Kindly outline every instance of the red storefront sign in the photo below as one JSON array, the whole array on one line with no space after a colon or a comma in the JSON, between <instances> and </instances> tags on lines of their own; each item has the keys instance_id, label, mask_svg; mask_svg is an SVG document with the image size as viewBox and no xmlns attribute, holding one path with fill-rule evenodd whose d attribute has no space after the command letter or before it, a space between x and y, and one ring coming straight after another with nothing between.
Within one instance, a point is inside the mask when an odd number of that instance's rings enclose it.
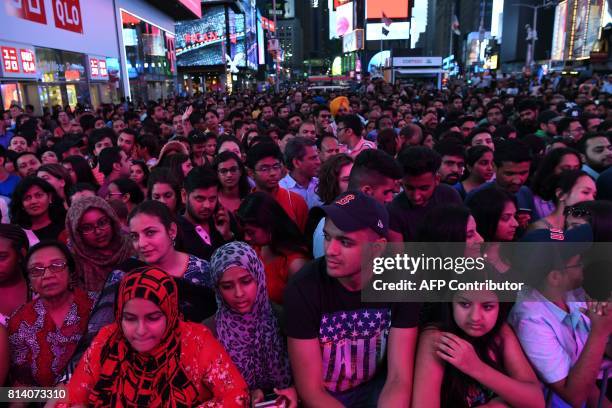
<instances>
[{"instance_id":1,"label":"red storefront sign","mask_svg":"<svg viewBox=\"0 0 612 408\"><path fill-rule=\"evenodd\" d=\"M36 70L35 55L31 50L27 49L20 49L20 53L22 64L22 68L24 73L31 74L35 74Z\"/></svg>"},{"instance_id":2,"label":"red storefront sign","mask_svg":"<svg viewBox=\"0 0 612 408\"><path fill-rule=\"evenodd\" d=\"M91 77L98 77L99 75L98 59L94 58L90 58L90 69Z\"/></svg>"},{"instance_id":3,"label":"red storefront sign","mask_svg":"<svg viewBox=\"0 0 612 408\"><path fill-rule=\"evenodd\" d=\"M275 28L276 28L274 21L266 18L262 16L261 20L263 29L268 30L271 32L275 32Z\"/></svg>"},{"instance_id":4,"label":"red storefront sign","mask_svg":"<svg viewBox=\"0 0 612 408\"><path fill-rule=\"evenodd\" d=\"M0 42L0 77L31 79L37 79L37 69L35 51L33 46L25 44L6 42Z\"/></svg>"},{"instance_id":5,"label":"red storefront sign","mask_svg":"<svg viewBox=\"0 0 612 408\"><path fill-rule=\"evenodd\" d=\"M101 56L88 56L89 66L89 78L92 80L101 80L105 81L109 79L106 58Z\"/></svg>"},{"instance_id":6,"label":"red storefront sign","mask_svg":"<svg viewBox=\"0 0 612 408\"><path fill-rule=\"evenodd\" d=\"M55 25L58 28L79 33L83 33L82 19L82 15L79 0L53 0L53 6Z\"/></svg>"},{"instance_id":7,"label":"red storefront sign","mask_svg":"<svg viewBox=\"0 0 612 408\"><path fill-rule=\"evenodd\" d=\"M220 39L217 32L207 32L209 33L204 33L184 34L183 38L186 44L193 43L206 43L215 41Z\"/></svg>"},{"instance_id":8,"label":"red storefront sign","mask_svg":"<svg viewBox=\"0 0 612 408\"><path fill-rule=\"evenodd\" d=\"M19 73L20 71L17 54L17 49L12 47L1 47L3 67L4 71L8 73Z\"/></svg>"},{"instance_id":9,"label":"red storefront sign","mask_svg":"<svg viewBox=\"0 0 612 408\"><path fill-rule=\"evenodd\" d=\"M26 20L43 24L47 24L45 11L44 0L11 0L4 2L9 14Z\"/></svg>"},{"instance_id":10,"label":"red storefront sign","mask_svg":"<svg viewBox=\"0 0 612 408\"><path fill-rule=\"evenodd\" d=\"M108 77L108 72L106 62L106 60L100 60L98 61L99 75L102 77Z\"/></svg>"}]
</instances>

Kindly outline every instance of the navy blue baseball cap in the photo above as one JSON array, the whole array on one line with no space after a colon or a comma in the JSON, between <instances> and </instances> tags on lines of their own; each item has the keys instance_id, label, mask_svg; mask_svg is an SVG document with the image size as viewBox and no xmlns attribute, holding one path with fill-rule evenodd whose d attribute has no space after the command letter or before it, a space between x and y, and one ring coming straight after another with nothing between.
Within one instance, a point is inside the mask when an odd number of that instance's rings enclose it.
<instances>
[{"instance_id":1,"label":"navy blue baseball cap","mask_svg":"<svg viewBox=\"0 0 612 408\"><path fill-rule=\"evenodd\" d=\"M352 232L368 228L372 230L383 237L387 237L388 233L389 214L386 208L380 203L373 198L361 192L355 191L347 191L336 198L334 202L321 208L339 229L345 232Z\"/></svg>"},{"instance_id":2,"label":"navy blue baseball cap","mask_svg":"<svg viewBox=\"0 0 612 408\"><path fill-rule=\"evenodd\" d=\"M519 242L523 244L518 246L513 258L513 266L535 275L531 278L541 278L553 270L558 268L562 268L568 260L577 255L583 255L593 246L593 233L590 224L585 224L564 231L560 231L545 229L534 230L526 233Z\"/></svg>"}]
</instances>

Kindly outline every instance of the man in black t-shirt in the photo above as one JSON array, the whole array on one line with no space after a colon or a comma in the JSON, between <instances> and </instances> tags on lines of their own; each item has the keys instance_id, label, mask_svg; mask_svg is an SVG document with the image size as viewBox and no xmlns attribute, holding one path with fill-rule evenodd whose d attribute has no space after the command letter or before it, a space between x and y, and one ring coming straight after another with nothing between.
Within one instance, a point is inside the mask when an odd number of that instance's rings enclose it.
<instances>
[{"instance_id":1,"label":"man in black t-shirt","mask_svg":"<svg viewBox=\"0 0 612 408\"><path fill-rule=\"evenodd\" d=\"M418 304L406 303L362 303L360 291L368 281L362 280L361 264L363 259L382 255L386 247L388 228L388 213L382 204L363 193L350 191L343 194L332 204L322 207L327 216L324 227L325 243L325 256L307 265L295 275L286 287L284 303L286 314L289 352L297 389L305 405L330 407L351 406L409 406L411 396L413 366L417 332ZM383 368L386 356L388 370L385 381Z\"/></svg>"},{"instance_id":2,"label":"man in black t-shirt","mask_svg":"<svg viewBox=\"0 0 612 408\"><path fill-rule=\"evenodd\" d=\"M389 240L393 242L414 241L425 216L432 208L442 204L462 204L461 197L457 191L449 185L441 183L438 171L441 165L441 158L438 153L428 148L419 146L404 149L398 158L404 174L402 180L403 192L397 195L387 207L390 218Z\"/></svg>"}]
</instances>

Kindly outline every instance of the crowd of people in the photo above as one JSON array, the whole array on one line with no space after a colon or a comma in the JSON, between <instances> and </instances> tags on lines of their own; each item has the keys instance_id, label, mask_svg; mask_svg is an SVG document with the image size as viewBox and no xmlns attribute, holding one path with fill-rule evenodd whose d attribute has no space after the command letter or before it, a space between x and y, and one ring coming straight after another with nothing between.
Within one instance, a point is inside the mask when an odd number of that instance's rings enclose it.
<instances>
[{"instance_id":1,"label":"crowd of people","mask_svg":"<svg viewBox=\"0 0 612 408\"><path fill-rule=\"evenodd\" d=\"M506 274L513 266L502 250L505 242L542 242L603 243L612 241L612 87L612 77L580 79L555 75L538 79L506 76L471 83L451 82L441 91L425 85L391 84L367 77L355 89L343 92L314 92L300 85L276 95L242 91L229 94L212 93L141 103L126 101L92 110L57 106L37 117L31 107L12 104L0 119L0 385L12 387L55 387L68 393L56 406L243 407L274 401L274 406L353 407L612 407L607 372L611 354L612 308L605 298L594 300L585 293L581 246L561 253L562 265L548 253L525 253L531 267L528 285L510 304L491 291L453 291L451 303L363 302L360 294L372 275L364 260L383 255L391 242L453 242L478 247L487 258L487 276Z\"/></svg>"}]
</instances>

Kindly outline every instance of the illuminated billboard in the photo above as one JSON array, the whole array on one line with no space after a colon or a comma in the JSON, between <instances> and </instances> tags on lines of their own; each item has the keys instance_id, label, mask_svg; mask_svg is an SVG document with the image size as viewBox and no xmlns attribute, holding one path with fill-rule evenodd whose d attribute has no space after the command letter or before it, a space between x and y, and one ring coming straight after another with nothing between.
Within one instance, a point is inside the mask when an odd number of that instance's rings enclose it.
<instances>
[{"instance_id":1,"label":"illuminated billboard","mask_svg":"<svg viewBox=\"0 0 612 408\"><path fill-rule=\"evenodd\" d=\"M175 24L177 66L182 67L206 66L213 65L220 65L224 64L225 58L225 52L223 48L225 44L225 6L212 6L205 8L202 19L186 21L180 21Z\"/></svg>"},{"instance_id":2,"label":"illuminated billboard","mask_svg":"<svg viewBox=\"0 0 612 408\"><path fill-rule=\"evenodd\" d=\"M353 20L353 2L350 1L338 6L336 10L332 9L333 2L337 0L329 0L328 4L329 6L329 31L330 39L336 39L352 31L354 27Z\"/></svg>"},{"instance_id":3,"label":"illuminated billboard","mask_svg":"<svg viewBox=\"0 0 612 408\"><path fill-rule=\"evenodd\" d=\"M257 10L257 36L258 40L257 44L258 54L259 65L265 65L265 46L264 31L262 21L262 16L259 10Z\"/></svg>"},{"instance_id":4,"label":"illuminated billboard","mask_svg":"<svg viewBox=\"0 0 612 408\"><path fill-rule=\"evenodd\" d=\"M384 40L401 40L408 39L410 34L410 24L407 20L406 22L393 22L390 26L384 27L388 32L387 36L383 34L383 23L366 23L366 40L370 41L377 40L377 41Z\"/></svg>"},{"instance_id":5,"label":"illuminated billboard","mask_svg":"<svg viewBox=\"0 0 612 408\"><path fill-rule=\"evenodd\" d=\"M383 12L389 19L408 19L410 16L410 0L366 0L366 19L370 20L381 19L383 18Z\"/></svg>"},{"instance_id":6,"label":"illuminated billboard","mask_svg":"<svg viewBox=\"0 0 612 408\"><path fill-rule=\"evenodd\" d=\"M246 65L245 30L245 16L242 14L237 14L230 8L228 8L229 29L230 27L229 35L230 51L228 63L233 67L245 67Z\"/></svg>"},{"instance_id":7,"label":"illuminated billboard","mask_svg":"<svg viewBox=\"0 0 612 408\"><path fill-rule=\"evenodd\" d=\"M560 61L564 60L564 56L566 33L567 12L568 8L567 1L563 1L557 5L555 12L554 28L553 33L551 60Z\"/></svg>"},{"instance_id":8,"label":"illuminated billboard","mask_svg":"<svg viewBox=\"0 0 612 408\"><path fill-rule=\"evenodd\" d=\"M245 20L245 30L246 40L245 44L246 50L246 59L247 67L256 70L258 63L258 52L257 15L257 11L254 0L243 0Z\"/></svg>"}]
</instances>

